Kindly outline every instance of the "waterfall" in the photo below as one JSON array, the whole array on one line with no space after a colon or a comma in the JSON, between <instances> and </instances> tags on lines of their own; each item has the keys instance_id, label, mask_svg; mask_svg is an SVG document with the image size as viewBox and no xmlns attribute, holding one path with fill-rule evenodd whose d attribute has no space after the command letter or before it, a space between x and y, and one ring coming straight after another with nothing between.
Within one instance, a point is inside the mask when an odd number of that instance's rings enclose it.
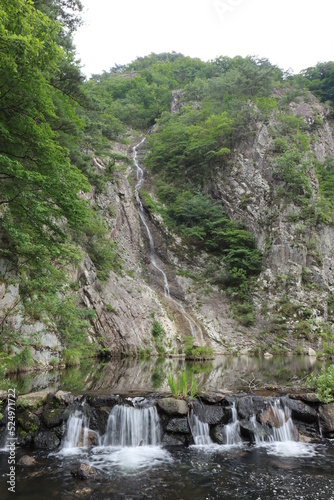
<instances>
[{"instance_id":1,"label":"waterfall","mask_svg":"<svg viewBox=\"0 0 334 500\"><path fill-rule=\"evenodd\" d=\"M225 440L226 440L225 444L228 445L237 445L241 443L242 439L240 433L240 424L238 418L237 411L235 406L235 402L234 401L231 409L232 411L232 421L224 427Z\"/></svg>"},{"instance_id":2,"label":"waterfall","mask_svg":"<svg viewBox=\"0 0 334 500\"><path fill-rule=\"evenodd\" d=\"M190 415L190 420L191 430L195 445L209 445L213 443L210 437L209 432L209 424L202 422L194 413L192 409Z\"/></svg>"},{"instance_id":3,"label":"waterfall","mask_svg":"<svg viewBox=\"0 0 334 500\"><path fill-rule=\"evenodd\" d=\"M133 157L134 165L136 169L137 177L137 183L135 187L135 196L137 203L139 207L139 215L142 222L146 230L148 237L150 246L151 258L151 262L154 267L162 274L164 282L164 292L166 297L170 297L169 285L167 277L165 273L158 265L156 261L155 254L154 240L145 219L143 206L139 195L139 191L143 183L143 177L144 173L142 168L141 168L137 159L137 149L145 140L145 138L133 147Z\"/></svg>"},{"instance_id":4,"label":"waterfall","mask_svg":"<svg viewBox=\"0 0 334 500\"><path fill-rule=\"evenodd\" d=\"M272 427L272 431L273 435L270 437L270 441L276 442L280 442L295 441L294 426L291 417L291 413L290 409L286 406L283 408L279 407L279 403L276 401L274 405L270 404L270 407L272 411L274 418L275 425Z\"/></svg>"},{"instance_id":5,"label":"waterfall","mask_svg":"<svg viewBox=\"0 0 334 500\"><path fill-rule=\"evenodd\" d=\"M172 300L187 321L188 322L192 337L196 338L200 343L204 344L203 334L200 326L196 324L186 312L183 306L170 297L169 283L165 272L158 266L155 255L155 250L154 241L147 223L145 219L144 210L139 194L140 189L142 186L144 178L144 171L140 166L137 157L137 149L144 143L145 139L144 137L137 145L133 147L133 162L136 170L137 182L135 186L135 198L139 208L139 217L146 230L149 241L151 262L155 269L160 272L163 277L164 285L164 293L166 297ZM197 335L195 330L199 331Z\"/></svg>"},{"instance_id":6,"label":"waterfall","mask_svg":"<svg viewBox=\"0 0 334 500\"><path fill-rule=\"evenodd\" d=\"M5 426L4 430L3 435L0 441L0 451L6 451L7 449L9 440L13 441L13 438L10 438L8 427L8 405L7 405L4 411L5 421Z\"/></svg>"},{"instance_id":7,"label":"waterfall","mask_svg":"<svg viewBox=\"0 0 334 500\"><path fill-rule=\"evenodd\" d=\"M89 428L89 419L83 412L81 408L75 410L74 414L70 416L67 422L67 429L61 447L62 451L66 450L67 451L75 450L78 448L85 447L92 443L92 441L97 444L100 440L97 432L93 431Z\"/></svg>"},{"instance_id":8,"label":"waterfall","mask_svg":"<svg viewBox=\"0 0 334 500\"><path fill-rule=\"evenodd\" d=\"M103 440L103 446L117 446L128 447L145 446L149 445L156 446L161 443L161 432L159 420L156 407L142 408L136 408L128 406L124 406L116 405L111 411L108 420L106 431Z\"/></svg>"}]
</instances>

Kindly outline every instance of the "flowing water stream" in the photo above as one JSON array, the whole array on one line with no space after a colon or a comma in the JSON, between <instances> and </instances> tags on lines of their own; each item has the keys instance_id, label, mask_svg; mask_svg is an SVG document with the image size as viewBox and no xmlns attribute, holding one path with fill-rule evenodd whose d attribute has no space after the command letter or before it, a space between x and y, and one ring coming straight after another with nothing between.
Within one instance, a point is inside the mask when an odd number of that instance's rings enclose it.
<instances>
[{"instance_id":1,"label":"flowing water stream","mask_svg":"<svg viewBox=\"0 0 334 500\"><path fill-rule=\"evenodd\" d=\"M133 161L136 172L137 179L137 183L135 186L135 196L138 207L138 211L140 219L145 228L148 237L150 248L150 256L151 262L154 267L163 277L164 291L165 296L173 302L187 321L188 322L192 337L196 339L200 344L204 344L203 332L201 328L191 317L185 310L184 307L171 297L167 275L159 266L156 259L156 255L154 241L153 237L148 225L145 217L143 205L140 198L139 192L144 180L144 172L139 164L138 157L138 148L144 143L145 139L144 137L138 144L133 147Z\"/></svg>"},{"instance_id":2,"label":"flowing water stream","mask_svg":"<svg viewBox=\"0 0 334 500\"><path fill-rule=\"evenodd\" d=\"M209 432L209 426L192 413L189 418L195 445L188 448L181 446L165 448L162 444L163 433L156 407L142 398L128 398L129 404L117 405L110 410L104 434L97 436L96 444L87 445L84 436L90 436L90 430L85 405L78 406L68 420L66 431L60 450L55 454L35 452L37 464L30 469L17 467L18 499L35 500L50 498L57 500L83 498L94 500L146 499L185 500L255 499L264 500L271 499L334 500L334 444L329 441L320 445L299 443L295 439L293 425L287 408L278 400L272 404L271 409L277 426L265 440L256 435L254 444L242 440L235 404L231 405L231 420L226 425L226 444L220 445L212 442ZM97 481L83 483L73 479L69 471L79 463L94 466L100 475ZM5 478L6 462L6 453L0 453L0 478ZM3 488L1 499L11 498ZM301 445L292 449L292 443ZM18 455L26 452L18 450Z\"/></svg>"}]
</instances>

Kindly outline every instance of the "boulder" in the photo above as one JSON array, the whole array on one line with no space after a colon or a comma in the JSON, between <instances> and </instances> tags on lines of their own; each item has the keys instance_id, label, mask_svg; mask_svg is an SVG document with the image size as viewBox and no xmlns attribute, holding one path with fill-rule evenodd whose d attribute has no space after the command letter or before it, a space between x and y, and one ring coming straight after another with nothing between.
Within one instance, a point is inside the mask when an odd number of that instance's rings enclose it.
<instances>
[{"instance_id":1,"label":"boulder","mask_svg":"<svg viewBox=\"0 0 334 500\"><path fill-rule=\"evenodd\" d=\"M312 423L317 422L318 418L317 412L311 407L299 400L295 400L288 398L282 398L284 403L291 411L291 415L293 419L299 420L308 423Z\"/></svg>"},{"instance_id":2,"label":"boulder","mask_svg":"<svg viewBox=\"0 0 334 500\"><path fill-rule=\"evenodd\" d=\"M261 439L265 439L268 435L268 433L266 429L260 424L256 421L257 422L252 422L248 420L244 420L240 421L240 434L247 439L252 440L250 441L255 441L255 436Z\"/></svg>"},{"instance_id":3,"label":"boulder","mask_svg":"<svg viewBox=\"0 0 334 500\"><path fill-rule=\"evenodd\" d=\"M38 430L39 426L39 420L38 416L28 410L24 410L22 413L18 411L17 420L20 425L24 430L25 431L31 434L32 434Z\"/></svg>"},{"instance_id":4,"label":"boulder","mask_svg":"<svg viewBox=\"0 0 334 500\"><path fill-rule=\"evenodd\" d=\"M158 407L162 410L169 415L187 415L188 411L188 403L184 400L180 400L172 398L163 398L158 401Z\"/></svg>"},{"instance_id":5,"label":"boulder","mask_svg":"<svg viewBox=\"0 0 334 500\"><path fill-rule=\"evenodd\" d=\"M273 401L272 398L264 398L260 396L246 396L238 399L237 404L237 408L238 414L241 419L250 419L254 415L258 416L266 409L267 409L271 401Z\"/></svg>"},{"instance_id":6,"label":"boulder","mask_svg":"<svg viewBox=\"0 0 334 500\"><path fill-rule=\"evenodd\" d=\"M97 480L100 476L99 472L93 467L86 464L80 463L77 467L73 468L70 472L72 476L78 478L82 480Z\"/></svg>"},{"instance_id":7,"label":"boulder","mask_svg":"<svg viewBox=\"0 0 334 500\"><path fill-rule=\"evenodd\" d=\"M59 445L60 444L60 440L57 436L53 431L42 431L37 433L34 437L33 441L36 448L41 449L52 450L56 449Z\"/></svg>"},{"instance_id":8,"label":"boulder","mask_svg":"<svg viewBox=\"0 0 334 500\"><path fill-rule=\"evenodd\" d=\"M122 399L119 395L101 396L95 396L91 395L93 396L88 396L87 401L88 405L94 408L107 407L110 409L116 405L118 404L122 404Z\"/></svg>"},{"instance_id":9,"label":"boulder","mask_svg":"<svg viewBox=\"0 0 334 500\"><path fill-rule=\"evenodd\" d=\"M68 405L73 403L75 399L75 398L71 392L67 392L59 390L55 394L55 398L60 404L64 404Z\"/></svg>"},{"instance_id":10,"label":"boulder","mask_svg":"<svg viewBox=\"0 0 334 500\"><path fill-rule=\"evenodd\" d=\"M186 443L186 439L184 435L180 434L171 434L165 433L163 437L162 444L164 446L184 446Z\"/></svg>"},{"instance_id":11,"label":"boulder","mask_svg":"<svg viewBox=\"0 0 334 500\"><path fill-rule=\"evenodd\" d=\"M319 407L319 411L320 423L322 428L322 432L325 434L334 434L334 403L330 403Z\"/></svg>"},{"instance_id":12,"label":"boulder","mask_svg":"<svg viewBox=\"0 0 334 500\"><path fill-rule=\"evenodd\" d=\"M64 410L60 408L55 409L47 405L43 410L41 417L41 419L46 428L51 428L57 426L61 424L63 420L63 414Z\"/></svg>"},{"instance_id":13,"label":"boulder","mask_svg":"<svg viewBox=\"0 0 334 500\"><path fill-rule=\"evenodd\" d=\"M25 455L19 459L18 464L18 465L25 466L31 466L36 464L36 460L35 458L28 455Z\"/></svg>"},{"instance_id":14,"label":"boulder","mask_svg":"<svg viewBox=\"0 0 334 500\"><path fill-rule=\"evenodd\" d=\"M220 423L226 423L230 420L230 415L229 411L225 408L221 406L205 405L201 404L197 401L193 402L194 409L194 413L201 421L210 425L216 425Z\"/></svg>"},{"instance_id":15,"label":"boulder","mask_svg":"<svg viewBox=\"0 0 334 500\"><path fill-rule=\"evenodd\" d=\"M226 443L226 437L224 429L224 426L219 425L214 427L211 433L211 437L213 441L219 444L223 444Z\"/></svg>"},{"instance_id":16,"label":"boulder","mask_svg":"<svg viewBox=\"0 0 334 500\"><path fill-rule=\"evenodd\" d=\"M225 394L218 392L209 392L207 393L203 393L200 395L200 399L206 403L211 404L218 404L224 401L225 401Z\"/></svg>"},{"instance_id":17,"label":"boulder","mask_svg":"<svg viewBox=\"0 0 334 500\"><path fill-rule=\"evenodd\" d=\"M260 418L262 424L277 428L281 427L281 423L279 417L279 415L275 412L274 411L272 407L270 406L265 410L261 413Z\"/></svg>"},{"instance_id":18,"label":"boulder","mask_svg":"<svg viewBox=\"0 0 334 500\"><path fill-rule=\"evenodd\" d=\"M288 397L291 399L295 399L300 400L306 403L311 404L318 404L320 403L320 399L318 397L315 393L297 393L295 394L288 394Z\"/></svg>"},{"instance_id":19,"label":"boulder","mask_svg":"<svg viewBox=\"0 0 334 500\"><path fill-rule=\"evenodd\" d=\"M170 420L168 424L165 429L166 431L174 433L190 434L190 431L187 418L175 418L171 420Z\"/></svg>"},{"instance_id":20,"label":"boulder","mask_svg":"<svg viewBox=\"0 0 334 500\"><path fill-rule=\"evenodd\" d=\"M317 355L315 350L310 347L309 346L308 352L308 356L311 357L316 357Z\"/></svg>"},{"instance_id":21,"label":"boulder","mask_svg":"<svg viewBox=\"0 0 334 500\"><path fill-rule=\"evenodd\" d=\"M37 408L46 402L49 392L47 391L38 391L40 392L31 393L24 395L19 396L17 399L17 405L20 406L20 405L29 408L33 408L31 409Z\"/></svg>"}]
</instances>

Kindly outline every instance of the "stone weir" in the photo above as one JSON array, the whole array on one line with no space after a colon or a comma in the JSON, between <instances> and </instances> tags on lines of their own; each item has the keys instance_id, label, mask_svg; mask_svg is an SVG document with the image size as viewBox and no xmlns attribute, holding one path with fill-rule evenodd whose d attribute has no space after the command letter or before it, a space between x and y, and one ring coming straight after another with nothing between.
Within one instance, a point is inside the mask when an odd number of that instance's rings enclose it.
<instances>
[{"instance_id":1,"label":"stone weir","mask_svg":"<svg viewBox=\"0 0 334 500\"><path fill-rule=\"evenodd\" d=\"M19 396L16 402L16 420L17 442L18 446L55 451L78 447L109 446L133 446L150 445L162 447L217 444L224 445L233 445L246 442L285 441L317 442L322 439L334 438L334 403L326 404L321 403L314 394L288 394L280 397L251 394L225 394L221 392L206 393L190 401L186 399L178 399L166 394L152 393L134 397L123 395L97 395L75 396L68 392L59 391L54 393L42 392ZM4 393L2 396L3 417L0 423L0 442L5 448L7 421Z\"/></svg>"}]
</instances>

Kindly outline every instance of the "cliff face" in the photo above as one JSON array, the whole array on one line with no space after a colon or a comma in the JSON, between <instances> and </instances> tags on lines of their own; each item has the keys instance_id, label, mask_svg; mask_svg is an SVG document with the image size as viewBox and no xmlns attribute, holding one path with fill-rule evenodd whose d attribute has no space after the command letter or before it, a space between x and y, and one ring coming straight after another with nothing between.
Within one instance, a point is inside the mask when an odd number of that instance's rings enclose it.
<instances>
[{"instance_id":1,"label":"cliff face","mask_svg":"<svg viewBox=\"0 0 334 500\"><path fill-rule=\"evenodd\" d=\"M134 354L142 350L155 353L162 349L168 354L177 354L182 351L183 335L193 335L195 343L208 345L218 353L233 352L245 353L259 346L296 349L298 345L303 349L320 347L322 338L332 335L334 271L333 259L334 243L334 228L315 217L311 219L303 216L303 207L292 197L284 197L284 184L277 175L273 152L273 130L278 129L278 117L274 114L265 121L255 121L251 126L253 133L232 152L228 167L220 171L208 188L211 195L222 202L225 209L231 218L241 221L255 237L257 245L264 253L264 267L250 293L256 312L256 326L245 327L232 317L229 300L223 291L203 281L199 283L187 276L200 274L208 257L203 253L195 255L174 235L168 231L159 217L144 213L145 220L154 240L156 264L165 272L169 282L171 298L164 296L162 275L152 263L152 257L146 229L140 218L134 195L135 175L133 166L117 171L112 182L108 182L102 195L88 195L104 216L110 229L110 235L116 242L123 265L122 271L113 271L105 284L99 283L94 263L86 255L79 269L71 270L71 277L78 281L82 307L91 307L96 313L96 318L91 320L90 339L92 343L109 348L115 354ZM24 317L23 309L18 305L6 321L18 332L29 340L34 360L43 365L59 360L62 346L56 331L42 323ZM290 103L290 112L304 120L312 151L316 159L321 161L334 155L334 138L325 110L313 97L308 102ZM18 285L3 283L0 288L0 309L12 309L20 299ZM310 205L315 207L320 194L316 174L312 169L306 173L312 190ZM154 321L158 321L164 330L163 339L158 339L151 334ZM113 148L119 153L131 155L132 149L116 143ZM1 262L1 274L8 278L9 272L5 262ZM92 163L103 173L105 167L99 158ZM150 190L149 176L145 173L144 188ZM139 158L141 162L145 147L141 147ZM178 102L173 102L172 109L178 111ZM315 117L320 117L321 123L315 125ZM175 100L180 101L180 95L176 93ZM133 144L139 143L139 139L132 139Z\"/></svg>"}]
</instances>

